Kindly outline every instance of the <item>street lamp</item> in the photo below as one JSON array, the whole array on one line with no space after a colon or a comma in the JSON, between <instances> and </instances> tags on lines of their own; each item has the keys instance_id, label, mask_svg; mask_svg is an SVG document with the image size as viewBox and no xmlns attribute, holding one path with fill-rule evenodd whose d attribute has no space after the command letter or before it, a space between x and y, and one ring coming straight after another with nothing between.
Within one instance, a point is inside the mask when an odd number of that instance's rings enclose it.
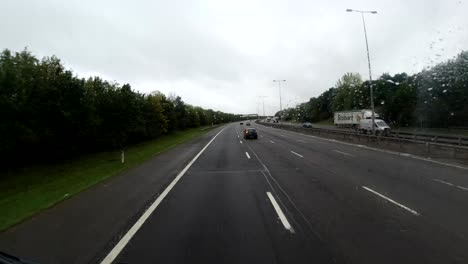
<instances>
[{"instance_id":1,"label":"street lamp","mask_svg":"<svg viewBox=\"0 0 468 264\"><path fill-rule=\"evenodd\" d=\"M366 27L364 16L364 14L368 13L371 14L377 14L377 11L365 11L349 9L346 9L346 12L356 12L361 14L363 25L365 36L366 47L368 63L369 75L370 96L371 102L371 108L372 130L372 134L375 135L375 114L374 101L373 94L372 77L369 50Z\"/></svg>"},{"instance_id":2,"label":"street lamp","mask_svg":"<svg viewBox=\"0 0 468 264\"><path fill-rule=\"evenodd\" d=\"M286 82L286 80L273 80L273 82L277 82L278 84L279 91L280 101L280 120L281 122L282 110L282 102L281 87L281 82Z\"/></svg>"},{"instance_id":3,"label":"street lamp","mask_svg":"<svg viewBox=\"0 0 468 264\"><path fill-rule=\"evenodd\" d=\"M264 99L268 97L269 96L257 96L262 99L263 107L263 116L265 119L265 110Z\"/></svg>"}]
</instances>

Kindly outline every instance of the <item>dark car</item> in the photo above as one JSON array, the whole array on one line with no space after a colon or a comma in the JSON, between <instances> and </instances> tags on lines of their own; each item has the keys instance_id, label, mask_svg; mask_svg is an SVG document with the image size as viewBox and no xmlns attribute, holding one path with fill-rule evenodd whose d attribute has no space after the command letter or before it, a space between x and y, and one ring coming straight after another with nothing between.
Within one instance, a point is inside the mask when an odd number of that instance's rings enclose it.
<instances>
[{"instance_id":1,"label":"dark car","mask_svg":"<svg viewBox=\"0 0 468 264\"><path fill-rule=\"evenodd\" d=\"M255 128L248 128L244 130L244 139L257 139L258 137L257 132Z\"/></svg>"},{"instance_id":2,"label":"dark car","mask_svg":"<svg viewBox=\"0 0 468 264\"><path fill-rule=\"evenodd\" d=\"M307 122L306 122L302 124L302 127L307 128L312 128L313 127L311 123Z\"/></svg>"},{"instance_id":3,"label":"dark car","mask_svg":"<svg viewBox=\"0 0 468 264\"><path fill-rule=\"evenodd\" d=\"M251 126L250 122L248 122L247 121L246 126Z\"/></svg>"},{"instance_id":4,"label":"dark car","mask_svg":"<svg viewBox=\"0 0 468 264\"><path fill-rule=\"evenodd\" d=\"M240 122L240 125L243 125L243 122Z\"/></svg>"}]
</instances>

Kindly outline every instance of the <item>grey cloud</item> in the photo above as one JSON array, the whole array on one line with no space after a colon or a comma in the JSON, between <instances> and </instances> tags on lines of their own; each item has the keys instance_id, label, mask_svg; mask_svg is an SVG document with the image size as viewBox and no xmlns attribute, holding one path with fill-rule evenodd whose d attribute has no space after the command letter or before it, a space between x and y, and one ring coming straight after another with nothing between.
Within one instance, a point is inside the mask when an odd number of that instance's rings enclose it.
<instances>
[{"instance_id":1,"label":"grey cloud","mask_svg":"<svg viewBox=\"0 0 468 264\"><path fill-rule=\"evenodd\" d=\"M468 32L465 16L468 6L464 1L423 0L407 1L335 1L331 3L324 1L219 1L215 0L197 1L37 1L16 0L3 3L0 30L2 39L0 48L19 50L26 46L38 56L56 55L80 75L97 74L121 83L130 82L135 89L145 92L160 90L167 93L174 92L182 96L186 102L225 111L244 113L258 112L259 95L266 95L265 105L270 115L279 109L278 90L272 79L287 79L283 91L285 102L296 103L318 95L335 84L336 80L346 72L357 72L367 79L367 65L362 27L359 15L345 12L346 8L378 9L379 15L366 16L374 77L378 77L381 73L414 72L429 64L452 57L466 47Z\"/></svg>"}]
</instances>

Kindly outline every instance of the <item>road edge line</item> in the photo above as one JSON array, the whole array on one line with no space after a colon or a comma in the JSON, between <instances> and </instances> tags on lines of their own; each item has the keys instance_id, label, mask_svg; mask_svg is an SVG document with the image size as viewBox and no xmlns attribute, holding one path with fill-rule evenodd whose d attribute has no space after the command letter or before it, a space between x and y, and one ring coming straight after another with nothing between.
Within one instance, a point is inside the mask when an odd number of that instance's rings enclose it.
<instances>
[{"instance_id":1,"label":"road edge line","mask_svg":"<svg viewBox=\"0 0 468 264\"><path fill-rule=\"evenodd\" d=\"M111 264L117 257L125 247L132 238L142 226L149 217L156 209L162 201L182 177L194 163L199 157L216 138L220 134L223 132L226 127L225 127L215 135L204 147L184 168L176 177L157 198L151 205L140 217L112 249L100 263L103 264Z\"/></svg>"}]
</instances>

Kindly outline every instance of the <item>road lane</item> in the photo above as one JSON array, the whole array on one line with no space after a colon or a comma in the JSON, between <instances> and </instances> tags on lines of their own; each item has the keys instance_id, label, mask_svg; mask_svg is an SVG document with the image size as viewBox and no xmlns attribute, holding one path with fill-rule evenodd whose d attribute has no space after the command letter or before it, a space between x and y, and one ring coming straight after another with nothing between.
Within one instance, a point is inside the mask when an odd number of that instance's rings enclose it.
<instances>
[{"instance_id":1,"label":"road lane","mask_svg":"<svg viewBox=\"0 0 468 264\"><path fill-rule=\"evenodd\" d=\"M117 257L116 263L464 263L468 260L467 221L468 192L464 188L468 186L466 171L410 158L402 157L258 126L259 140L243 140L239 135L243 127L232 123L211 144L167 195ZM154 159L124 175L73 198L0 236L0 247L17 249L11 253L33 258L43 263L95 263L104 257L147 207L195 155L220 128L196 144Z\"/></svg>"},{"instance_id":2,"label":"road lane","mask_svg":"<svg viewBox=\"0 0 468 264\"><path fill-rule=\"evenodd\" d=\"M291 133L287 136L292 139L284 142L295 146L299 149L303 148L312 152L309 154L312 159L319 162L322 166L332 167L338 172L349 176L375 188L378 192L390 194L397 199L403 201L412 208L419 208L422 212L427 211L430 217L434 219L434 223L442 223L455 233L462 233L464 237L468 237L468 227L464 224L468 219L464 209L468 207L467 194L461 190L452 191L434 181L434 178L448 181L460 186L468 185L468 178L465 170L394 155L332 142L309 138L309 144L305 145L294 143L294 137L307 138L309 137ZM331 149L341 148L340 149L357 157L355 158L347 158L337 153L332 153ZM283 131L265 130L273 136L279 138Z\"/></svg>"},{"instance_id":3,"label":"road lane","mask_svg":"<svg viewBox=\"0 0 468 264\"><path fill-rule=\"evenodd\" d=\"M185 176L161 204L130 242L117 259L116 263L287 263L308 263L312 260L318 263L330 263L333 259L316 238L301 234L292 234L289 229L285 229L282 222L289 216L286 212L279 218L277 211L284 203L270 187L263 174L263 167L254 157L246 158L246 153L250 153L248 143L240 145L236 136L237 126L231 125L221 134L213 142L187 172ZM277 203L272 205L268 192Z\"/></svg>"},{"instance_id":4,"label":"road lane","mask_svg":"<svg viewBox=\"0 0 468 264\"><path fill-rule=\"evenodd\" d=\"M466 246L466 222L468 218L465 212L467 196L462 190L455 194L443 186L436 186L432 179L434 174L443 172L450 177L463 177L459 171L452 172L452 168L416 160L391 157L382 157L383 153L367 153L371 150L347 147L341 149L356 156L352 158L332 151L339 148L339 144L305 137L299 137L308 144L297 143L295 135L258 126L259 133L263 133L266 140L275 140L276 144L251 143L252 148L262 157L271 157L264 160L267 165L305 213L313 220L322 219L323 225L317 224L317 231L327 234L326 228L330 226L335 229L328 238L332 240L340 237L340 245L347 258L356 259L376 255L384 256L385 247L374 247L384 241L393 248L394 257L390 257L385 261L409 262L414 261L421 262L426 251L432 252L426 263L438 263L447 261L443 257L453 260L467 259L467 254L463 251ZM363 194L357 187L362 185L371 187L380 193L385 194L406 205L417 210L421 209L424 217L420 222L414 220L395 206L383 203L371 194ZM363 229L374 230L379 233L378 242L365 239L351 244L341 243L347 232L356 237ZM290 149L295 149L306 157L302 160L289 157L288 153ZM347 219L344 223L329 224L339 217L335 215L341 215L341 219ZM363 255L356 247L364 247ZM374 221L368 222L361 220L369 218ZM356 215L361 214L362 219L356 219ZM320 202L311 204L306 201L318 201ZM344 225L348 230L339 231ZM422 257L412 259L410 255ZM458 246L451 246L454 240ZM348 231L357 229L357 233ZM398 230L399 225L404 232ZM438 241L430 243L426 241ZM324 192L323 196L318 194Z\"/></svg>"},{"instance_id":5,"label":"road lane","mask_svg":"<svg viewBox=\"0 0 468 264\"><path fill-rule=\"evenodd\" d=\"M216 138L220 134L226 129L224 128L216 134L198 153L174 179L157 198L136 222L127 232L113 248L101 263L104 264L111 264L120 253L126 246L133 237L139 230L146 221L155 211L159 205L171 191L177 183L185 174L190 168L209 146Z\"/></svg>"},{"instance_id":6,"label":"road lane","mask_svg":"<svg viewBox=\"0 0 468 264\"><path fill-rule=\"evenodd\" d=\"M107 254L116 242L130 227L143 212L185 166L221 128L215 128L203 136L180 145L166 152L160 154L138 166L106 180L66 200L55 206L37 214L28 220L0 233L0 250L41 263L53 264L58 263L97 263Z\"/></svg>"}]
</instances>

